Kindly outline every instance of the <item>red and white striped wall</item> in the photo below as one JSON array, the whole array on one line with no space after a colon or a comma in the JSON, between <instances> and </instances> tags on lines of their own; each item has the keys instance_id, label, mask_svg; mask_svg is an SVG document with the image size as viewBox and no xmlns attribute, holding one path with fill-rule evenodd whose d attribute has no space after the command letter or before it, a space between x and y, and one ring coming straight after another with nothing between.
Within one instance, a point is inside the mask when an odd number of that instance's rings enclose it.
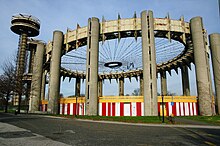
<instances>
[{"instance_id":1,"label":"red and white striped wall","mask_svg":"<svg viewBox=\"0 0 220 146\"><path fill-rule=\"evenodd\" d=\"M124 102L126 103L120 102L109 102L107 103L99 103L99 116L144 116L144 109L143 102ZM168 116L172 114L175 116L194 116L198 115L198 107L197 103L193 102L166 102L164 108L164 112L165 116ZM85 104L83 103L68 103L66 104L60 104L60 114L65 115L85 115ZM162 104L158 103L158 114L162 116ZM47 104L43 104L41 107L41 111L47 111Z\"/></svg>"},{"instance_id":2,"label":"red and white striped wall","mask_svg":"<svg viewBox=\"0 0 220 146\"><path fill-rule=\"evenodd\" d=\"M144 112L143 97L139 97L137 96L133 97L125 96L121 96L119 97L103 97L99 98L99 102L98 105L99 107L98 112L99 116L144 116ZM172 114L175 116L193 116L198 115L198 108L197 97L195 96L183 97L185 96L165 96L164 103L164 116L168 116ZM82 97L78 99L78 104L76 98L64 98L60 100L60 114L65 115L85 115L85 101L84 97ZM161 97L158 97L158 115L162 115L162 110ZM42 101L41 110L42 111L47 111L47 106L48 102L46 101Z\"/></svg>"},{"instance_id":3,"label":"red and white striped wall","mask_svg":"<svg viewBox=\"0 0 220 146\"><path fill-rule=\"evenodd\" d=\"M174 114L174 116L191 116L198 115L198 107L197 103L193 102L194 103L190 102L174 102L172 106L171 102L168 102L167 105L167 113L169 113L169 115Z\"/></svg>"},{"instance_id":4,"label":"red and white striped wall","mask_svg":"<svg viewBox=\"0 0 220 146\"><path fill-rule=\"evenodd\" d=\"M40 107L41 111L46 112L47 110L47 104L42 104Z\"/></svg>"},{"instance_id":5,"label":"red and white striped wall","mask_svg":"<svg viewBox=\"0 0 220 146\"><path fill-rule=\"evenodd\" d=\"M133 102L129 103L117 102L110 102L108 103L99 103L99 116L144 116L144 113L143 102ZM197 103L187 102L166 102L165 105L164 109L165 111L165 116L168 116L172 114L175 116L193 116L198 115L198 108ZM162 113L162 104L161 106L159 102L158 104L158 113L159 115L161 111Z\"/></svg>"},{"instance_id":6,"label":"red and white striped wall","mask_svg":"<svg viewBox=\"0 0 220 146\"><path fill-rule=\"evenodd\" d=\"M164 108L165 113L164 111L165 116L168 116L172 114L175 116L193 116L198 115L198 107L197 103L193 102L166 102ZM162 115L162 104L158 103L158 112L160 112L159 115Z\"/></svg>"},{"instance_id":7,"label":"red and white striped wall","mask_svg":"<svg viewBox=\"0 0 220 146\"><path fill-rule=\"evenodd\" d=\"M78 104L74 103L68 103L64 104L65 103L61 104L60 105L60 114L65 115L85 115L85 104L83 103L76 103Z\"/></svg>"},{"instance_id":8,"label":"red and white striped wall","mask_svg":"<svg viewBox=\"0 0 220 146\"><path fill-rule=\"evenodd\" d=\"M144 115L143 102L129 102L131 103L127 102L110 102L108 103L99 103L99 116L142 116Z\"/></svg>"}]
</instances>

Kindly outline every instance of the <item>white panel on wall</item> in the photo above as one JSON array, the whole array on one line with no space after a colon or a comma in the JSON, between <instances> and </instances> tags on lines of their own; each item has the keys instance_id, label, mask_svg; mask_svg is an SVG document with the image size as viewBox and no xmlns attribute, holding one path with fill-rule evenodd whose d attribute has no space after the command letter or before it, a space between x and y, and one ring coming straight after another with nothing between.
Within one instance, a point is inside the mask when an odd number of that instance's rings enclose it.
<instances>
[{"instance_id":1,"label":"white panel on wall","mask_svg":"<svg viewBox=\"0 0 220 146\"><path fill-rule=\"evenodd\" d=\"M137 111L136 104L137 106L136 102L132 102L131 105L132 103L132 116L137 116Z\"/></svg>"},{"instance_id":2,"label":"white panel on wall","mask_svg":"<svg viewBox=\"0 0 220 146\"><path fill-rule=\"evenodd\" d=\"M186 102L184 103L185 107L185 116L189 116L189 109L188 102Z\"/></svg>"},{"instance_id":3,"label":"white panel on wall","mask_svg":"<svg viewBox=\"0 0 220 146\"><path fill-rule=\"evenodd\" d=\"M83 107L81 102L79 105L78 111L79 109L79 115L83 115L82 114Z\"/></svg>"},{"instance_id":4,"label":"white panel on wall","mask_svg":"<svg viewBox=\"0 0 220 146\"><path fill-rule=\"evenodd\" d=\"M183 102L180 102L180 104L181 116L184 116L184 110L183 105L184 107Z\"/></svg>"},{"instance_id":5,"label":"white panel on wall","mask_svg":"<svg viewBox=\"0 0 220 146\"><path fill-rule=\"evenodd\" d=\"M180 111L179 102L176 102L176 115L179 116L180 116Z\"/></svg>"},{"instance_id":6,"label":"white panel on wall","mask_svg":"<svg viewBox=\"0 0 220 146\"><path fill-rule=\"evenodd\" d=\"M70 103L70 115L73 115L73 103Z\"/></svg>"},{"instance_id":7,"label":"white panel on wall","mask_svg":"<svg viewBox=\"0 0 220 146\"><path fill-rule=\"evenodd\" d=\"M60 114L62 114L63 104L60 104Z\"/></svg>"},{"instance_id":8,"label":"white panel on wall","mask_svg":"<svg viewBox=\"0 0 220 146\"><path fill-rule=\"evenodd\" d=\"M130 103L124 103L124 116L130 116L130 111L131 113L130 108Z\"/></svg>"},{"instance_id":9,"label":"white panel on wall","mask_svg":"<svg viewBox=\"0 0 220 146\"><path fill-rule=\"evenodd\" d=\"M102 103L99 103L99 116L102 116Z\"/></svg>"},{"instance_id":10,"label":"white panel on wall","mask_svg":"<svg viewBox=\"0 0 220 146\"><path fill-rule=\"evenodd\" d=\"M116 103L116 116L120 116L120 103Z\"/></svg>"},{"instance_id":11,"label":"white panel on wall","mask_svg":"<svg viewBox=\"0 0 220 146\"><path fill-rule=\"evenodd\" d=\"M67 115L67 106L69 105L65 104L64 110L64 114Z\"/></svg>"},{"instance_id":12,"label":"white panel on wall","mask_svg":"<svg viewBox=\"0 0 220 146\"><path fill-rule=\"evenodd\" d=\"M141 116L144 116L144 104L145 103L141 102Z\"/></svg>"},{"instance_id":13,"label":"white panel on wall","mask_svg":"<svg viewBox=\"0 0 220 146\"><path fill-rule=\"evenodd\" d=\"M194 115L197 115L196 103L193 103Z\"/></svg>"},{"instance_id":14,"label":"white panel on wall","mask_svg":"<svg viewBox=\"0 0 220 146\"><path fill-rule=\"evenodd\" d=\"M168 102L168 107L169 111L168 115L169 113L168 117L169 116L172 114L172 107L171 102Z\"/></svg>"}]
</instances>

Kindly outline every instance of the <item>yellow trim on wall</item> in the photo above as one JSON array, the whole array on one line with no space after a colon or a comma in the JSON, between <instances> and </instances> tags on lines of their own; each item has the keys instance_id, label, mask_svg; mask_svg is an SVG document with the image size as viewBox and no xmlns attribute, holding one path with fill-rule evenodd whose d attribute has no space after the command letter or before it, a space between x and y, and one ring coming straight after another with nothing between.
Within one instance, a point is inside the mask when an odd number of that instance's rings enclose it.
<instances>
[{"instance_id":1,"label":"yellow trim on wall","mask_svg":"<svg viewBox=\"0 0 220 146\"><path fill-rule=\"evenodd\" d=\"M44 105L44 104L48 104L48 100L41 100L41 104Z\"/></svg>"},{"instance_id":2,"label":"yellow trim on wall","mask_svg":"<svg viewBox=\"0 0 220 146\"><path fill-rule=\"evenodd\" d=\"M71 97L73 98L61 98L60 100L60 104L74 103L76 103L76 97ZM77 103L85 103L85 97L78 97L77 99Z\"/></svg>"},{"instance_id":3,"label":"yellow trim on wall","mask_svg":"<svg viewBox=\"0 0 220 146\"><path fill-rule=\"evenodd\" d=\"M195 96L164 96L164 102L197 102L197 97ZM158 96L158 102L162 102L162 97L160 96Z\"/></svg>"},{"instance_id":4,"label":"yellow trim on wall","mask_svg":"<svg viewBox=\"0 0 220 146\"><path fill-rule=\"evenodd\" d=\"M114 102L143 102L143 96L102 96L104 97L99 97L99 103ZM196 103L197 101L197 97L195 96L164 96L164 102L194 102ZM60 104L75 103L76 103L76 97L72 97L70 98L61 98L60 100ZM77 99L77 103L85 103L85 97L78 97ZM42 99L41 104L48 104L48 102L47 100L43 100ZM162 97L160 96L158 96L158 102L162 102Z\"/></svg>"},{"instance_id":5,"label":"yellow trim on wall","mask_svg":"<svg viewBox=\"0 0 220 146\"><path fill-rule=\"evenodd\" d=\"M104 97L99 97L99 103L112 102L143 102L143 96L102 96Z\"/></svg>"}]
</instances>

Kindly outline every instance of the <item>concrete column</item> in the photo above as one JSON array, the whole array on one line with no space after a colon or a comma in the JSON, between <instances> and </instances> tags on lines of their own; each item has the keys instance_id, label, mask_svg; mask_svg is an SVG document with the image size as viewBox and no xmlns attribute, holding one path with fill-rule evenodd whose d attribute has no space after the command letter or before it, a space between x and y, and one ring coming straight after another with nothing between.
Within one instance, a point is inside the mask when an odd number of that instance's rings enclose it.
<instances>
[{"instance_id":1,"label":"concrete column","mask_svg":"<svg viewBox=\"0 0 220 146\"><path fill-rule=\"evenodd\" d=\"M19 55L17 59L18 59L17 62L17 76L18 84L20 85L18 85L20 89L18 90L22 90L23 89L23 85L22 81L23 75L25 71L25 60L26 56L27 42L27 34L22 34L20 37ZM23 91L18 91L21 92Z\"/></svg>"},{"instance_id":2,"label":"concrete column","mask_svg":"<svg viewBox=\"0 0 220 146\"><path fill-rule=\"evenodd\" d=\"M153 12L151 11L143 11L141 14L141 21L142 41L142 60L143 68L144 94L144 115L147 116L157 116L158 114L157 92L157 87L156 68L156 56L155 49L154 30L154 23Z\"/></svg>"},{"instance_id":3,"label":"concrete column","mask_svg":"<svg viewBox=\"0 0 220 146\"><path fill-rule=\"evenodd\" d=\"M81 79L77 77L76 79L75 86L75 95L76 97L80 97L80 93L81 83Z\"/></svg>"},{"instance_id":4,"label":"concrete column","mask_svg":"<svg viewBox=\"0 0 220 146\"><path fill-rule=\"evenodd\" d=\"M140 75L140 96L143 96L143 75Z\"/></svg>"},{"instance_id":5,"label":"concrete column","mask_svg":"<svg viewBox=\"0 0 220 146\"><path fill-rule=\"evenodd\" d=\"M46 79L47 71L45 70L42 75L42 80L41 93L41 100L45 100L45 93Z\"/></svg>"},{"instance_id":6,"label":"concrete column","mask_svg":"<svg viewBox=\"0 0 220 146\"><path fill-rule=\"evenodd\" d=\"M25 61L27 45L27 36L28 38L27 34L21 34L20 37L19 46L17 62L15 63L17 63L16 68L17 69L16 72L16 89L14 97L15 99L14 98L15 104L19 105L18 106L18 113L20 113L21 102L22 96L23 84L24 86L22 79L23 79L23 75L25 71ZM17 101L19 102L16 102Z\"/></svg>"},{"instance_id":7,"label":"concrete column","mask_svg":"<svg viewBox=\"0 0 220 146\"><path fill-rule=\"evenodd\" d=\"M45 52L45 46L44 44L39 42L37 45L36 53L34 59L33 72L32 76L31 89L30 99L29 110L31 112L39 111L39 105L41 97L41 87L42 83L43 65L43 59Z\"/></svg>"},{"instance_id":8,"label":"concrete column","mask_svg":"<svg viewBox=\"0 0 220 146\"><path fill-rule=\"evenodd\" d=\"M48 112L50 112L52 114L58 114L58 104L60 96L60 72L61 56L63 41L63 33L60 31L54 31L53 36L53 47L51 59L50 66L50 71L49 88L49 95L48 108Z\"/></svg>"},{"instance_id":9,"label":"concrete column","mask_svg":"<svg viewBox=\"0 0 220 146\"><path fill-rule=\"evenodd\" d=\"M161 77L161 95L167 96L167 82L166 75L166 71L164 71L160 73Z\"/></svg>"},{"instance_id":10,"label":"concrete column","mask_svg":"<svg viewBox=\"0 0 220 146\"><path fill-rule=\"evenodd\" d=\"M182 86L183 96L190 96L190 88L189 81L188 70L187 66L182 66L181 70L182 78Z\"/></svg>"},{"instance_id":11,"label":"concrete column","mask_svg":"<svg viewBox=\"0 0 220 146\"><path fill-rule=\"evenodd\" d=\"M29 58L28 71L29 74L32 74L33 72L34 59L36 48L36 44L29 43L29 46L28 46L30 50ZM31 86L31 81L28 81L27 83L26 98L25 96L26 100L25 98L25 104L29 106L28 103L30 98Z\"/></svg>"},{"instance_id":12,"label":"concrete column","mask_svg":"<svg viewBox=\"0 0 220 146\"><path fill-rule=\"evenodd\" d=\"M124 96L124 78L119 78L119 96Z\"/></svg>"},{"instance_id":13,"label":"concrete column","mask_svg":"<svg viewBox=\"0 0 220 146\"><path fill-rule=\"evenodd\" d=\"M26 104L29 110L29 102L31 89L31 81L28 81L26 85L27 87L26 86L25 100L25 106Z\"/></svg>"},{"instance_id":14,"label":"concrete column","mask_svg":"<svg viewBox=\"0 0 220 146\"><path fill-rule=\"evenodd\" d=\"M157 71L156 54L155 42L154 33L154 20L153 13L152 11L148 11L149 18L149 22L150 38L149 36L150 40L150 50L151 54L149 54L151 59L150 58L151 64L151 70L152 78L151 76L152 85L152 89L151 87L152 97L151 95L152 101L151 101L152 106L151 111L152 109L152 116L158 116L158 106L157 89Z\"/></svg>"},{"instance_id":15,"label":"concrete column","mask_svg":"<svg viewBox=\"0 0 220 146\"><path fill-rule=\"evenodd\" d=\"M94 17L88 20L88 21L87 48L87 54L86 73L86 115L98 115L98 67L99 49L99 30L100 32L99 23L99 19Z\"/></svg>"},{"instance_id":16,"label":"concrete column","mask_svg":"<svg viewBox=\"0 0 220 146\"><path fill-rule=\"evenodd\" d=\"M214 33L216 34L211 34L209 37L210 45L211 49L212 61L213 71L214 77L214 81L216 97L216 103L218 110L217 110L219 115L220 113L220 34L218 33Z\"/></svg>"},{"instance_id":17,"label":"concrete column","mask_svg":"<svg viewBox=\"0 0 220 146\"><path fill-rule=\"evenodd\" d=\"M212 85L211 72L210 66L211 64L210 65L211 60L210 59L211 53L210 48L208 44L208 38L207 31L205 31L204 35L205 41L206 47L205 45L206 49L206 57L207 55L206 60L207 64L208 68L207 67L208 72L208 76L209 84L210 88L209 86L211 97L211 101L212 115L216 115L215 104L214 94Z\"/></svg>"},{"instance_id":18,"label":"concrete column","mask_svg":"<svg viewBox=\"0 0 220 146\"><path fill-rule=\"evenodd\" d=\"M190 20L190 26L193 44L194 54L195 69L196 73L197 88L199 105L200 115L205 116L211 116L212 114L212 93L210 93L210 86L209 73L209 69L206 49L204 37L204 33L202 19L201 17L195 17Z\"/></svg>"},{"instance_id":19,"label":"concrete column","mask_svg":"<svg viewBox=\"0 0 220 146\"><path fill-rule=\"evenodd\" d=\"M34 44L34 46L30 44L29 43L30 50L29 63L28 69L28 73L32 73L33 71L34 58L35 52L35 48L36 48Z\"/></svg>"},{"instance_id":20,"label":"concrete column","mask_svg":"<svg viewBox=\"0 0 220 146\"><path fill-rule=\"evenodd\" d=\"M98 91L98 96L101 97L103 96L103 80L101 78L98 82L99 86L98 87L99 93Z\"/></svg>"}]
</instances>

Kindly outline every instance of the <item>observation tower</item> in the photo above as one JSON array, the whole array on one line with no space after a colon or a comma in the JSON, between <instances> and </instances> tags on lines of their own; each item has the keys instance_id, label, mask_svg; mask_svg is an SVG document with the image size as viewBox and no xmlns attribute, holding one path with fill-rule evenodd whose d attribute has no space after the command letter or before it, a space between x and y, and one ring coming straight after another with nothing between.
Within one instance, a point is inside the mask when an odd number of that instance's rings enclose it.
<instances>
[{"instance_id":1,"label":"observation tower","mask_svg":"<svg viewBox=\"0 0 220 146\"><path fill-rule=\"evenodd\" d=\"M18 100L18 112L20 112L20 106L22 93L22 89L23 85L22 80L25 69L26 52L27 48L27 43L28 37L34 37L39 35L40 23L39 19L36 18L31 15L23 14L19 14L12 16L11 25L11 29L12 31L20 36L19 41L17 57L16 68L16 89L15 89L19 99Z\"/></svg>"}]
</instances>

